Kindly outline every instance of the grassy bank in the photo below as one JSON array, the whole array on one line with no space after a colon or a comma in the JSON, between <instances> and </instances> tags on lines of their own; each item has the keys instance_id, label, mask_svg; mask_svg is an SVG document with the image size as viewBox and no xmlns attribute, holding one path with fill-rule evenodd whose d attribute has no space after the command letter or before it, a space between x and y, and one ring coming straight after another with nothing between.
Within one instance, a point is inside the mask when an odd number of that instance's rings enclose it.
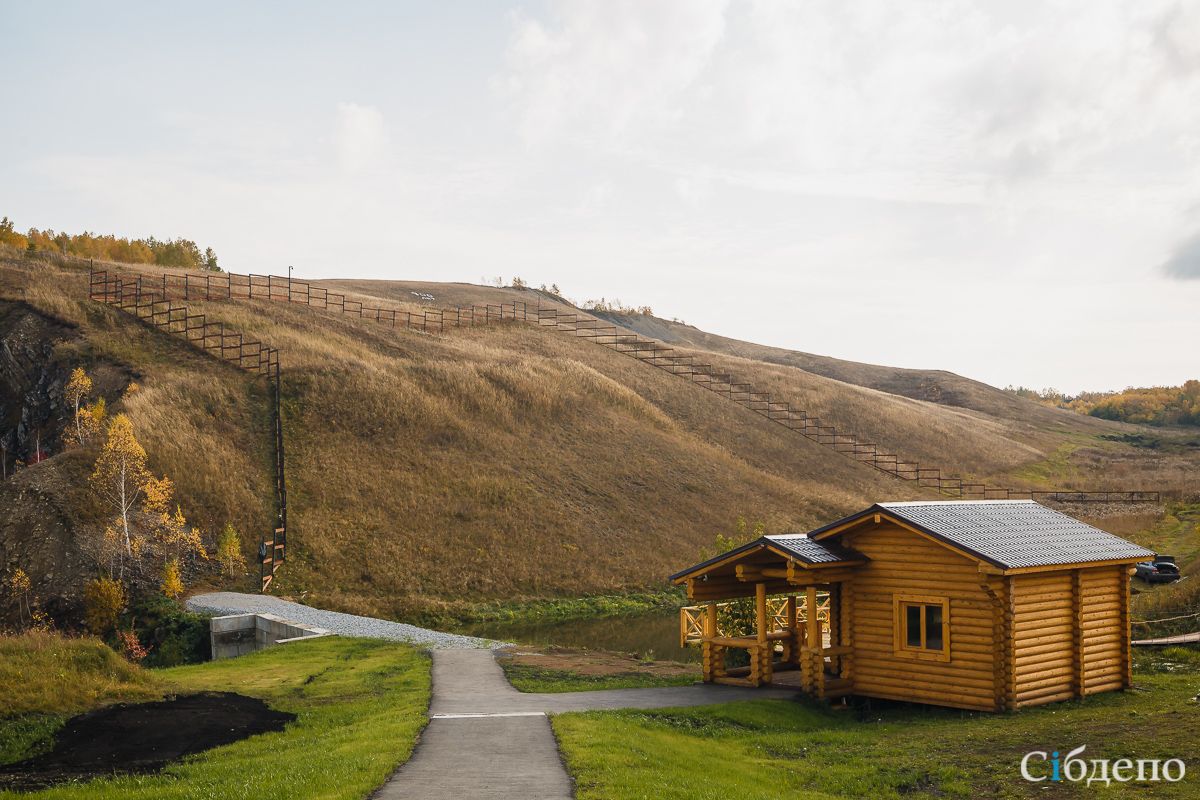
<instances>
[{"instance_id":1,"label":"grassy bank","mask_svg":"<svg viewBox=\"0 0 1200 800\"><path fill-rule=\"evenodd\" d=\"M156 675L133 666L95 638L72 639L57 633L32 633L0 637L0 765L45 752L55 734L70 715L107 703L160 699L167 684Z\"/></svg>"},{"instance_id":2,"label":"grassy bank","mask_svg":"<svg viewBox=\"0 0 1200 800\"><path fill-rule=\"evenodd\" d=\"M1181 783L1112 783L1110 787L1026 782L1019 773L1021 757L1033 750L1068 752L1085 743L1087 758L1180 758L1190 766L1200 758L1200 720L1194 703L1200 656L1186 650L1139 654L1135 682L1143 691L1113 693L1000 715L880 703L862 716L813 704L763 700L687 709L574 713L555 716L554 726L580 799L663 798L821 798L844 797L898 798L915 794L961 798L1079 796L1102 790L1106 797L1198 796L1193 776Z\"/></svg>"},{"instance_id":3,"label":"grassy bank","mask_svg":"<svg viewBox=\"0 0 1200 800\"><path fill-rule=\"evenodd\" d=\"M266 700L273 708L294 713L299 717L282 732L265 734L211 750L168 768L160 775L123 776L52 788L38 794L44 798L234 798L252 795L256 798L363 798L408 757L426 720L430 689L428 659L410 647L382 641L332 637L295 645L273 648L231 660L159 670L147 675L155 689L166 694L186 694L198 691L232 691ZM10 719L11 739L21 737L26 747L42 747L26 729L47 723L45 714ZM25 797L15 793L0 793L0 797ZM21 684L13 692L23 695Z\"/></svg>"},{"instance_id":4,"label":"grassy bank","mask_svg":"<svg viewBox=\"0 0 1200 800\"><path fill-rule=\"evenodd\" d=\"M131 665L96 638L70 638L60 634L31 632L12 636L0 636L0 721L33 715L76 713L108 702L159 699L166 685L159 676Z\"/></svg>"},{"instance_id":5,"label":"grassy bank","mask_svg":"<svg viewBox=\"0 0 1200 800\"><path fill-rule=\"evenodd\" d=\"M598 690L692 685L697 679L697 675L662 676L647 673L637 674L582 674L573 670L544 668L535 666L502 664L506 676L511 684L520 691L535 693L555 693Z\"/></svg>"},{"instance_id":6,"label":"grassy bank","mask_svg":"<svg viewBox=\"0 0 1200 800\"><path fill-rule=\"evenodd\" d=\"M672 586L652 591L602 595L585 595L576 597L524 600L467 605L440 613L434 612L404 620L416 624L440 623L444 628L473 623L502 622L522 623L543 620L555 620L575 618L591 618L640 614L663 609L674 609L686 603L686 592L682 588Z\"/></svg>"}]
</instances>

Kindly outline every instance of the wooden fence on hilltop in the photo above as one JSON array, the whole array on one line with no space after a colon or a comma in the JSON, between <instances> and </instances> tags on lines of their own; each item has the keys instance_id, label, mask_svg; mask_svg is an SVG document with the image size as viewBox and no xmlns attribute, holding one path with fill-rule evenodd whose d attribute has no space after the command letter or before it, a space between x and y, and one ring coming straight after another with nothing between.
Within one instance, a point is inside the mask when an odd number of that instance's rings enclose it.
<instances>
[{"instance_id":1,"label":"wooden fence on hilltop","mask_svg":"<svg viewBox=\"0 0 1200 800\"><path fill-rule=\"evenodd\" d=\"M752 384L689 355L677 355L669 345L581 313L519 301L416 311L374 308L308 282L266 275L206 274L121 275L102 270L91 271L90 297L128 312L151 325L241 369L265 375L274 383L274 417L279 525L270 541L264 539L260 552L264 591L284 559L287 528L287 511L282 424L280 412L280 371L278 350L228 330L222 322L209 322L204 314L193 314L183 302L244 299L297 303L398 328L442 333L450 329L518 321L585 339L648 364L708 390L822 446L873 469L957 499L1009 500L1014 499L1045 500L1063 503L1160 503L1160 491L1071 491L1010 489L944 476L939 468L925 467L839 429L765 392L755 391Z\"/></svg>"},{"instance_id":2,"label":"wooden fence on hilltop","mask_svg":"<svg viewBox=\"0 0 1200 800\"><path fill-rule=\"evenodd\" d=\"M773 400L768 392L756 392L751 384L689 356L676 355L673 347L578 312L532 303L518 301L419 311L375 308L305 281L267 275L220 273L201 275L164 273L161 278L129 277L167 299L255 299L298 303L388 325L431 332L511 321L526 322L589 340L644 362L717 393L767 419L858 462L895 477L960 499L1042 499L1057 502L1093 502L1116 503L1160 502L1159 491L1052 491L1007 489L945 476L939 468L927 467L859 439L855 433L843 432L785 401Z\"/></svg>"},{"instance_id":3,"label":"wooden fence on hilltop","mask_svg":"<svg viewBox=\"0 0 1200 800\"><path fill-rule=\"evenodd\" d=\"M155 285L145 285L137 276L123 276L94 270L91 274L89 293L91 299L113 306L132 315L159 330L181 339L203 352L251 373L265 376L273 389L272 401L278 512L278 523L271 538L262 537L259 553L261 589L265 590L286 558L287 520L287 497L281 412L281 385L279 351L261 342L247 340L242 334L227 330L224 323L208 321L206 315L193 313L188 307L168 297Z\"/></svg>"}]
</instances>

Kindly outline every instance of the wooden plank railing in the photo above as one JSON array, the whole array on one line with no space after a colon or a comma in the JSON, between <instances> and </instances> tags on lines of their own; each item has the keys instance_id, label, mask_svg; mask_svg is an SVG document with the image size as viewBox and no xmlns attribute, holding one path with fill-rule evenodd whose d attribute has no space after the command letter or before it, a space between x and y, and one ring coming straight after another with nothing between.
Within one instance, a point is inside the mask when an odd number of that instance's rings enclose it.
<instances>
[{"instance_id":1,"label":"wooden plank railing","mask_svg":"<svg viewBox=\"0 0 1200 800\"><path fill-rule=\"evenodd\" d=\"M898 454L883 451L876 443L859 440L857 434L841 431L783 400L773 399L769 392L756 392L751 384L716 370L713 365L696 363L694 356L677 355L671 346L575 311L541 305L522 301L414 311L366 307L363 303L304 281L275 276L222 273L196 274L164 274L161 278L145 276L110 276L136 282L141 291L153 284L157 295L166 300L217 300L246 299L290 302L370 320L390 327L442 333L450 329L519 321L538 325L593 342L642 361L719 394L757 414L865 466L956 499L1023 499L1086 503L1159 503L1162 497L1158 491L1129 490L1101 491L1027 490L996 487L944 475L939 468L923 467L919 462L902 460Z\"/></svg>"},{"instance_id":2,"label":"wooden plank railing","mask_svg":"<svg viewBox=\"0 0 1200 800\"><path fill-rule=\"evenodd\" d=\"M704 626L707 616L707 606L685 606L680 609L680 621L681 647L701 642L704 634ZM768 612L770 616L772 633L786 630L787 616L787 598L783 597L767 598ZM827 592L818 592L817 616L821 623L823 632L828 632L830 619L830 600ZM798 597L797 618L802 622L807 621L807 604ZM730 604L723 602L715 604L719 611ZM723 636L727 635L717 625L718 635Z\"/></svg>"},{"instance_id":3,"label":"wooden plank railing","mask_svg":"<svg viewBox=\"0 0 1200 800\"><path fill-rule=\"evenodd\" d=\"M281 384L279 350L261 342L249 340L242 334L227 329L223 322L209 321L205 314L191 312L188 306L178 302L168 294L172 287L165 275L161 283L145 280L140 276L123 276L100 271L92 271L89 294L92 299L112 306L128 313L156 329L180 339L201 351L245 371L264 376L273 384L273 425L278 513L278 522L269 539L263 535L259 550L261 591L265 591L286 559L287 527L287 498L281 404Z\"/></svg>"}]
</instances>

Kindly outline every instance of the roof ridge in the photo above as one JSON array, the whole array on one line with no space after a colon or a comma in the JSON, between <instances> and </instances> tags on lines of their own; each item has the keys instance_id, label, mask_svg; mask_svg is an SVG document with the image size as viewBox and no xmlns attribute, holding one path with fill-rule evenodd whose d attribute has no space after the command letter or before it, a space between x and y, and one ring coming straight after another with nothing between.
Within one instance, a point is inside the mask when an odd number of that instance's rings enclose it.
<instances>
[{"instance_id":1,"label":"roof ridge","mask_svg":"<svg viewBox=\"0 0 1200 800\"><path fill-rule=\"evenodd\" d=\"M990 505L1041 504L1031 499L1021 500L964 500L928 501L913 501L878 503L878 507L887 508L942 505Z\"/></svg>"}]
</instances>

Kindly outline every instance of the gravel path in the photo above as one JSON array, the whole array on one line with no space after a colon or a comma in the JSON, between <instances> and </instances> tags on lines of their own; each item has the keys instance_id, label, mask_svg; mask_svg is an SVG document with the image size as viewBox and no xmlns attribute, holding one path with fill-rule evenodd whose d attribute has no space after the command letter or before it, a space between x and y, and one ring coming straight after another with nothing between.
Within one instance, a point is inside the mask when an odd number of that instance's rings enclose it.
<instances>
[{"instance_id":1,"label":"gravel path","mask_svg":"<svg viewBox=\"0 0 1200 800\"><path fill-rule=\"evenodd\" d=\"M316 626L342 635L395 640L433 649L496 649L510 643L500 641L433 631L406 624L323 610L265 595L219 592L194 596L186 601L187 608L194 613L211 613L217 615L268 613L296 622Z\"/></svg>"}]
</instances>

